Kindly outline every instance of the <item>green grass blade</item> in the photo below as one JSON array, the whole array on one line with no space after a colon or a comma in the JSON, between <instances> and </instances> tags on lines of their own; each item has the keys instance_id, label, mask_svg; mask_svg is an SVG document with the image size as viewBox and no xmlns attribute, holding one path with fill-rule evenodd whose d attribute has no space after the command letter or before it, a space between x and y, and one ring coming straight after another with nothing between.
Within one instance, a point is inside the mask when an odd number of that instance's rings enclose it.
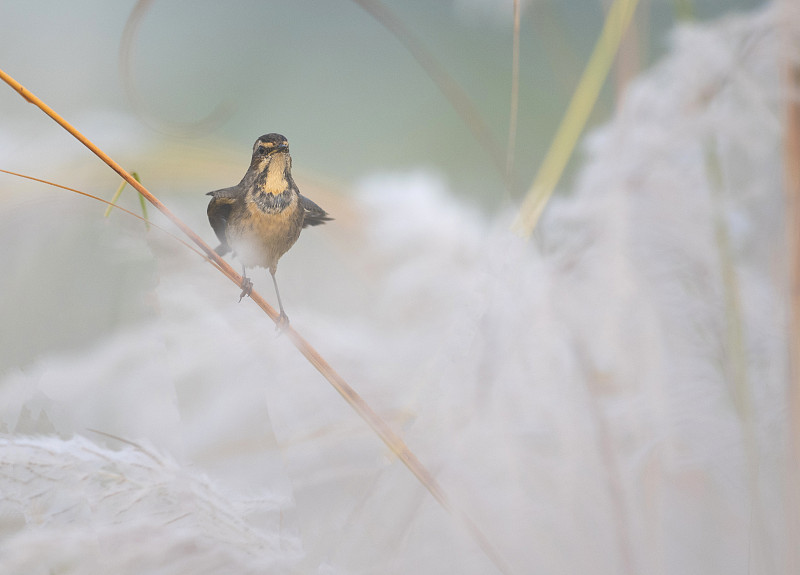
<instances>
[{"instance_id":1,"label":"green grass blade","mask_svg":"<svg viewBox=\"0 0 800 575\"><path fill-rule=\"evenodd\" d=\"M108 218L110 214L113 207L115 207L111 204L116 204L123 190L127 183L123 180L110 201L110 204L106 209L104 213L104 217Z\"/></svg>"},{"instance_id":2,"label":"green grass blade","mask_svg":"<svg viewBox=\"0 0 800 575\"><path fill-rule=\"evenodd\" d=\"M109 206L105 209L104 217L108 217L112 209L120 197L123 190L127 183L123 180L111 200ZM138 195L143 217L145 221L146 229L150 231L150 224L148 219L147 204L146 200L140 192ZM137 182L142 183L137 172L130 173Z\"/></svg>"},{"instance_id":3,"label":"green grass blade","mask_svg":"<svg viewBox=\"0 0 800 575\"><path fill-rule=\"evenodd\" d=\"M147 201L141 193L138 193L140 205L142 210L142 215L145 221L146 229L148 232L150 229L150 223L148 218L147 205ZM136 171L130 173L137 182L142 183Z\"/></svg>"}]
</instances>

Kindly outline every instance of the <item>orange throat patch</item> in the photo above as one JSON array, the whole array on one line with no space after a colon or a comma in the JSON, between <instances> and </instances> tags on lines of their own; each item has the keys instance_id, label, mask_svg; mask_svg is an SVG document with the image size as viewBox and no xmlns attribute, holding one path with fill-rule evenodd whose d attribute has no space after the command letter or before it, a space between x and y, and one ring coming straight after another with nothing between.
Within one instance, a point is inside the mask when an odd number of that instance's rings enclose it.
<instances>
[{"instance_id":1,"label":"orange throat patch","mask_svg":"<svg viewBox=\"0 0 800 575\"><path fill-rule=\"evenodd\" d=\"M285 176L285 172L289 166L288 162L289 158L288 154L284 153L276 153L271 158L262 190L273 195L280 194L288 188L288 183Z\"/></svg>"}]
</instances>

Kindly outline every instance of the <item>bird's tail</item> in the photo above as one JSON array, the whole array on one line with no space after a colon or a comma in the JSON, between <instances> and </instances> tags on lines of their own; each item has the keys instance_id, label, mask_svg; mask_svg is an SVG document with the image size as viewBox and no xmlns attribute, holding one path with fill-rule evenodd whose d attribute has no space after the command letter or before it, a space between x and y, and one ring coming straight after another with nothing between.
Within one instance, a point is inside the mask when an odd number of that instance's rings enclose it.
<instances>
[{"instance_id":1,"label":"bird's tail","mask_svg":"<svg viewBox=\"0 0 800 575\"><path fill-rule=\"evenodd\" d=\"M333 218L329 216L325 210L309 199L302 195L300 195L300 202L305 212L304 218L303 227L314 226L320 225L332 220Z\"/></svg>"},{"instance_id":2,"label":"bird's tail","mask_svg":"<svg viewBox=\"0 0 800 575\"><path fill-rule=\"evenodd\" d=\"M334 219L326 214L323 215L311 214L307 213L304 218L303 227L314 226L320 225L332 220Z\"/></svg>"}]
</instances>

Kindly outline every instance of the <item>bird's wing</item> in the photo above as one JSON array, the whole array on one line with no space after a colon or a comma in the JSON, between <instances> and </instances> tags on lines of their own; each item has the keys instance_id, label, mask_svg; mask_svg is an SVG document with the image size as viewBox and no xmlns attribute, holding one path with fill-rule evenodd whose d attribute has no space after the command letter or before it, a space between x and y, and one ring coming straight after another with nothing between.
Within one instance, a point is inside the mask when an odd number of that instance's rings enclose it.
<instances>
[{"instance_id":1,"label":"bird's wing","mask_svg":"<svg viewBox=\"0 0 800 575\"><path fill-rule=\"evenodd\" d=\"M303 227L314 226L320 225L333 219L320 207L315 203L301 194L299 196L301 206L304 208L305 213Z\"/></svg>"},{"instance_id":2,"label":"bird's wing","mask_svg":"<svg viewBox=\"0 0 800 575\"><path fill-rule=\"evenodd\" d=\"M228 188L208 193L213 196L209 204L207 210L208 219L217 237L221 243L215 250L219 255L223 255L230 250L226 236L227 222L236 199L227 192L236 188Z\"/></svg>"},{"instance_id":3,"label":"bird's wing","mask_svg":"<svg viewBox=\"0 0 800 575\"><path fill-rule=\"evenodd\" d=\"M231 186L233 187L225 188L209 192L205 195L213 196L215 198L236 198L241 193L239 186Z\"/></svg>"}]
</instances>

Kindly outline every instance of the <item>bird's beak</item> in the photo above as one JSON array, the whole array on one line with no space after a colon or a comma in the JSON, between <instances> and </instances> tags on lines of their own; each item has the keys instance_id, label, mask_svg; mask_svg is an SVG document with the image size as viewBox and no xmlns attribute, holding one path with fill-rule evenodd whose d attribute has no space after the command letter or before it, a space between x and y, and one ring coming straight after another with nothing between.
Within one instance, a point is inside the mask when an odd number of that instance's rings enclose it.
<instances>
[{"instance_id":1,"label":"bird's beak","mask_svg":"<svg viewBox=\"0 0 800 575\"><path fill-rule=\"evenodd\" d=\"M289 150L289 146L287 142L286 144L280 144L276 146L275 150L278 151L287 151Z\"/></svg>"}]
</instances>

